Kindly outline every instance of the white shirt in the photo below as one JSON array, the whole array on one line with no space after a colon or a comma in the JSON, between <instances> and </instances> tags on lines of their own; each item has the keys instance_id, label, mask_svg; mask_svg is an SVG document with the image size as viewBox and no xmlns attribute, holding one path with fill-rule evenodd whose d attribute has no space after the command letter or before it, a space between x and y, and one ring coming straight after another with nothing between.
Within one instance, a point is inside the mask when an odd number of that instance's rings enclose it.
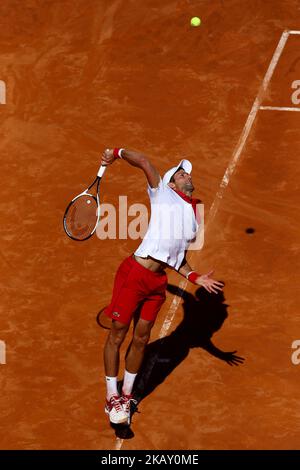
<instances>
[{"instance_id":1,"label":"white shirt","mask_svg":"<svg viewBox=\"0 0 300 470\"><path fill-rule=\"evenodd\" d=\"M179 196L175 191L168 186L163 185L161 178L157 188L151 188L148 184L148 190L151 206L151 216L148 229L142 242L134 253L136 256L145 257L150 256L155 259L161 261L178 270L181 265L189 245L196 237L198 226L192 205Z\"/></svg>"}]
</instances>

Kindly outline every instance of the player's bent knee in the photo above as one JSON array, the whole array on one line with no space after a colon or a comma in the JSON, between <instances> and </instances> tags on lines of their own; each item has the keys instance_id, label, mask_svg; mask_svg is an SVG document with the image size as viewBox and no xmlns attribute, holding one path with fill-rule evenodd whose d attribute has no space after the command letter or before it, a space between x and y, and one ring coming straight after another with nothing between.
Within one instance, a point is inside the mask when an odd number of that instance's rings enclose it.
<instances>
[{"instance_id":1,"label":"player's bent knee","mask_svg":"<svg viewBox=\"0 0 300 470\"><path fill-rule=\"evenodd\" d=\"M134 342L135 347L140 348L144 348L148 343L150 336L150 335L146 334L148 335L135 335L133 339L133 344Z\"/></svg>"},{"instance_id":2,"label":"player's bent knee","mask_svg":"<svg viewBox=\"0 0 300 470\"><path fill-rule=\"evenodd\" d=\"M127 329L123 329L125 330L111 331L108 340L109 338L109 342L111 345L119 347L123 342L125 338L127 331Z\"/></svg>"}]
</instances>

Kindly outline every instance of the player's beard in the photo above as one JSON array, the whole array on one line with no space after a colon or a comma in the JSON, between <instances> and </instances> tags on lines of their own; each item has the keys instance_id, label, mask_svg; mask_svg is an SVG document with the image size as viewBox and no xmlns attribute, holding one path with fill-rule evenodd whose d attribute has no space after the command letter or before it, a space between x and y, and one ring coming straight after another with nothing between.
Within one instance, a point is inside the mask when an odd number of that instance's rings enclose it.
<instances>
[{"instance_id":1,"label":"player's beard","mask_svg":"<svg viewBox=\"0 0 300 470\"><path fill-rule=\"evenodd\" d=\"M192 193L194 189L194 187L192 182L187 182L186 184L185 182L184 189L184 190Z\"/></svg>"}]
</instances>

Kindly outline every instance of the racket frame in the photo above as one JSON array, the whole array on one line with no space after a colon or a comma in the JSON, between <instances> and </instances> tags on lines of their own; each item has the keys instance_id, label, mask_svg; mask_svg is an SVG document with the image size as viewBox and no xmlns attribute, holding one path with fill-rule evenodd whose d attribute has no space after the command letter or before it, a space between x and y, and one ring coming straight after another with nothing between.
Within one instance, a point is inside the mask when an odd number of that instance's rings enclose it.
<instances>
[{"instance_id":1,"label":"racket frame","mask_svg":"<svg viewBox=\"0 0 300 470\"><path fill-rule=\"evenodd\" d=\"M106 166L100 166L98 171L97 176L92 183L88 187L88 188L81 193L74 197L67 207L64 214L63 220L63 224L64 230L68 237L75 241L83 241L87 240L92 237L95 232L99 222L100 216L100 207L99 188L101 179L106 169ZM87 237L80 239L76 238L69 233L67 229L66 220L66 216L70 207L77 199L84 195L89 196L95 200L97 205L97 218L95 226L91 233ZM97 182L96 193L96 197L88 192Z\"/></svg>"}]
</instances>

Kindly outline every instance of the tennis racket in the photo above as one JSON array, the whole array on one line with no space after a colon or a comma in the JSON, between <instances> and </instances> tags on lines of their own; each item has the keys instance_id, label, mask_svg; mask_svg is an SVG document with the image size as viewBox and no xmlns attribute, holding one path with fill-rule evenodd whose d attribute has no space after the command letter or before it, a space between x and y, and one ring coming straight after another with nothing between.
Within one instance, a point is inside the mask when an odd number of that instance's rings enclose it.
<instances>
[{"instance_id":1,"label":"tennis racket","mask_svg":"<svg viewBox=\"0 0 300 470\"><path fill-rule=\"evenodd\" d=\"M71 239L78 241L83 241L89 239L94 233L98 224L100 216L100 209L99 188L101 179L107 167L101 165L97 174L97 176L91 185L86 190L74 197L67 207L63 219L63 226L66 233ZM96 195L91 194L91 190L93 186L96 186Z\"/></svg>"}]
</instances>

